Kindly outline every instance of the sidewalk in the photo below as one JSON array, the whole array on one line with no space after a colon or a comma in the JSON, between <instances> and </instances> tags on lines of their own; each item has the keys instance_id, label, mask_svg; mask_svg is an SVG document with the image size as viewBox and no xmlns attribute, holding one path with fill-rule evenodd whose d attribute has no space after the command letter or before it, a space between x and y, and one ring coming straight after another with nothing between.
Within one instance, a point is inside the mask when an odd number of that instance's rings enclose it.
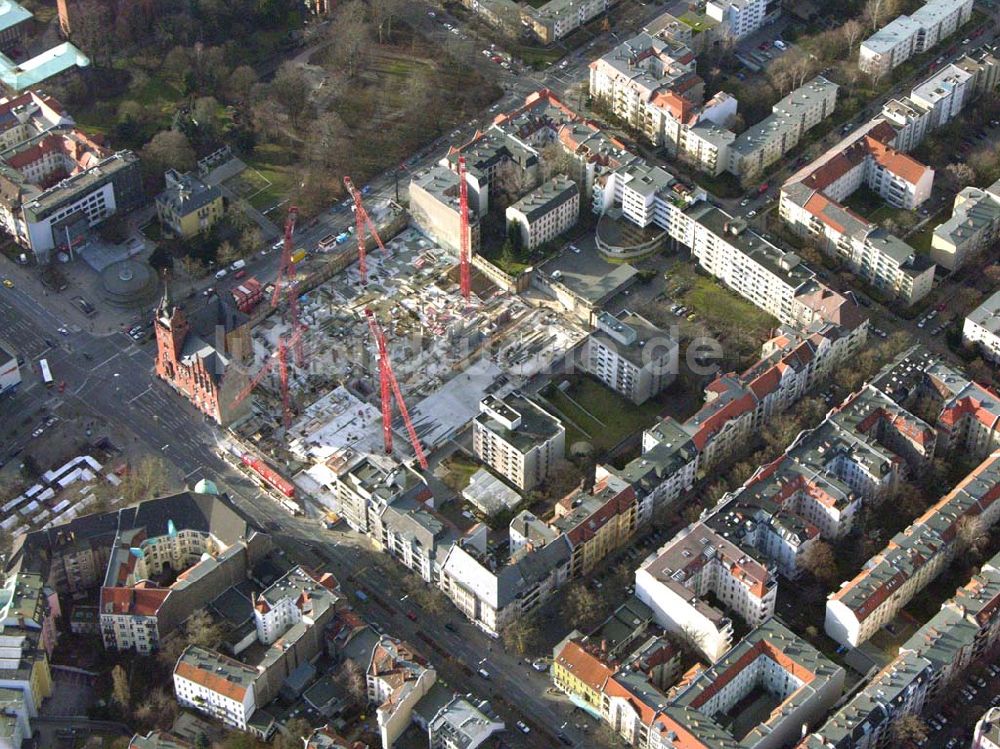
<instances>
[{"instance_id":1,"label":"sidewalk","mask_svg":"<svg viewBox=\"0 0 1000 749\"><path fill-rule=\"evenodd\" d=\"M57 265L66 278L67 288L61 292L51 291L42 284L40 279L41 267L34 265L23 266L12 262L5 256L0 255L0 274L11 279L16 288L42 305L65 325L75 332L86 331L96 336L106 336L120 331L122 326L132 321L138 315L137 311L116 310L104 304L100 294L98 275L81 259L68 263ZM85 298L96 310L92 317L87 317L72 299L78 296Z\"/></svg>"}]
</instances>

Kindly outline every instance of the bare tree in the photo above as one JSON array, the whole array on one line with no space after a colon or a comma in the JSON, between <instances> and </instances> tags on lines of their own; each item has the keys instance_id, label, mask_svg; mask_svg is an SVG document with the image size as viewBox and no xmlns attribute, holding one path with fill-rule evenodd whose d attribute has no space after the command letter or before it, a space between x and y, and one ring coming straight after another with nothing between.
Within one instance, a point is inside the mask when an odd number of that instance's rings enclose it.
<instances>
[{"instance_id":1,"label":"bare tree","mask_svg":"<svg viewBox=\"0 0 1000 749\"><path fill-rule=\"evenodd\" d=\"M269 140L274 141L286 134L285 129L288 118L288 112L282 104L268 96L264 96L254 103L252 112L254 127L257 131Z\"/></svg>"},{"instance_id":2,"label":"bare tree","mask_svg":"<svg viewBox=\"0 0 1000 749\"><path fill-rule=\"evenodd\" d=\"M279 69L270 87L271 96L282 105L294 124L298 123L309 103L310 87L301 67L291 62L285 62Z\"/></svg>"},{"instance_id":3,"label":"bare tree","mask_svg":"<svg viewBox=\"0 0 1000 749\"><path fill-rule=\"evenodd\" d=\"M581 583L576 583L569 589L563 602L562 611L565 619L583 631L588 631L598 624L602 611L602 604L598 596L591 590Z\"/></svg>"},{"instance_id":4,"label":"bare tree","mask_svg":"<svg viewBox=\"0 0 1000 749\"><path fill-rule=\"evenodd\" d=\"M519 617L510 623L501 633L503 641L507 648L516 654L522 656L531 650L537 641L539 633L534 617L529 615Z\"/></svg>"},{"instance_id":5,"label":"bare tree","mask_svg":"<svg viewBox=\"0 0 1000 749\"><path fill-rule=\"evenodd\" d=\"M178 705L172 693L168 693L166 689L161 687L150 693L133 711L133 719L147 730L154 728L167 729L171 726L178 713Z\"/></svg>"},{"instance_id":6,"label":"bare tree","mask_svg":"<svg viewBox=\"0 0 1000 749\"><path fill-rule=\"evenodd\" d=\"M379 44L392 41L392 24L405 6L405 0L370 0L369 7L373 20L378 32Z\"/></svg>"},{"instance_id":7,"label":"bare tree","mask_svg":"<svg viewBox=\"0 0 1000 749\"><path fill-rule=\"evenodd\" d=\"M679 631L673 634L681 649L691 658L701 660L704 656L705 633L688 624L684 624Z\"/></svg>"},{"instance_id":8,"label":"bare tree","mask_svg":"<svg viewBox=\"0 0 1000 749\"><path fill-rule=\"evenodd\" d=\"M225 635L225 628L214 620L205 610L201 609L193 613L184 624L185 637L188 645L194 645L215 650L221 645Z\"/></svg>"},{"instance_id":9,"label":"bare tree","mask_svg":"<svg viewBox=\"0 0 1000 749\"><path fill-rule=\"evenodd\" d=\"M497 191L497 206L501 213L510 205L517 201L521 196L531 188L531 183L526 171L510 160L506 160L498 167L494 178Z\"/></svg>"},{"instance_id":10,"label":"bare tree","mask_svg":"<svg viewBox=\"0 0 1000 749\"><path fill-rule=\"evenodd\" d=\"M826 585L834 584L839 579L837 564L830 544L817 538L809 544L800 557L799 565L819 581Z\"/></svg>"},{"instance_id":11,"label":"bare tree","mask_svg":"<svg viewBox=\"0 0 1000 749\"><path fill-rule=\"evenodd\" d=\"M216 258L217 262L224 265L228 265L241 257L238 247L228 240L224 240L218 247L216 254Z\"/></svg>"},{"instance_id":12,"label":"bare tree","mask_svg":"<svg viewBox=\"0 0 1000 749\"><path fill-rule=\"evenodd\" d=\"M770 66L770 78L781 94L787 94L790 90L802 86L808 78L812 76L815 71L816 62L807 53L796 47L783 55Z\"/></svg>"},{"instance_id":13,"label":"bare tree","mask_svg":"<svg viewBox=\"0 0 1000 749\"><path fill-rule=\"evenodd\" d=\"M882 16L885 4L885 0L866 0L863 13L863 16L871 25L873 32L878 30Z\"/></svg>"},{"instance_id":14,"label":"bare tree","mask_svg":"<svg viewBox=\"0 0 1000 749\"><path fill-rule=\"evenodd\" d=\"M956 526L956 555L960 557L968 553L979 555L988 547L989 537L980 516L966 515L958 519Z\"/></svg>"},{"instance_id":15,"label":"bare tree","mask_svg":"<svg viewBox=\"0 0 1000 749\"><path fill-rule=\"evenodd\" d=\"M161 173L169 167L183 172L192 170L196 164L196 155L187 138L182 132L172 130L158 132L142 149L142 160L156 173Z\"/></svg>"},{"instance_id":16,"label":"bare tree","mask_svg":"<svg viewBox=\"0 0 1000 749\"><path fill-rule=\"evenodd\" d=\"M246 101L258 80L257 74L251 66L247 65L242 65L235 68L229 76L226 85L226 94L232 102L241 103Z\"/></svg>"},{"instance_id":17,"label":"bare tree","mask_svg":"<svg viewBox=\"0 0 1000 749\"><path fill-rule=\"evenodd\" d=\"M100 484L95 490L96 498L107 507L113 507L119 503L129 506L141 500L159 495L167 485L168 470L165 461L157 456L146 456L130 466L128 472L116 487L108 482Z\"/></svg>"},{"instance_id":18,"label":"bare tree","mask_svg":"<svg viewBox=\"0 0 1000 749\"><path fill-rule=\"evenodd\" d=\"M852 18L847 21L842 25L840 30L847 45L849 56L853 54L854 48L864 30L862 23L856 19Z\"/></svg>"},{"instance_id":19,"label":"bare tree","mask_svg":"<svg viewBox=\"0 0 1000 749\"><path fill-rule=\"evenodd\" d=\"M892 730L892 734L894 742L897 746L901 746L911 742L922 742L928 735L926 723L917 715L908 713L903 715L895 721Z\"/></svg>"},{"instance_id":20,"label":"bare tree","mask_svg":"<svg viewBox=\"0 0 1000 749\"><path fill-rule=\"evenodd\" d=\"M930 502L924 491L914 483L910 481L901 481L893 495L893 504L897 507L909 517L914 518L920 515L929 506Z\"/></svg>"},{"instance_id":21,"label":"bare tree","mask_svg":"<svg viewBox=\"0 0 1000 749\"><path fill-rule=\"evenodd\" d=\"M112 700L124 710L127 710L130 702L131 694L128 677L122 665L118 664L113 667L111 674L112 682Z\"/></svg>"},{"instance_id":22,"label":"bare tree","mask_svg":"<svg viewBox=\"0 0 1000 749\"><path fill-rule=\"evenodd\" d=\"M114 50L112 34L108 32L114 27L108 5L99 0L78 0L71 11L72 20L71 39L89 55L98 66L109 68Z\"/></svg>"},{"instance_id":23,"label":"bare tree","mask_svg":"<svg viewBox=\"0 0 1000 749\"><path fill-rule=\"evenodd\" d=\"M352 659L348 658L342 663L337 672L337 680L345 689L357 706L363 706L368 702L366 676L362 667Z\"/></svg>"},{"instance_id":24,"label":"bare tree","mask_svg":"<svg viewBox=\"0 0 1000 749\"><path fill-rule=\"evenodd\" d=\"M310 164L325 169L338 163L344 173L352 171L349 164L353 160L348 158L345 164L345 158L350 149L351 131L337 112L323 112L310 125L304 136L306 140L305 152Z\"/></svg>"},{"instance_id":25,"label":"bare tree","mask_svg":"<svg viewBox=\"0 0 1000 749\"><path fill-rule=\"evenodd\" d=\"M363 3L354 0L341 6L330 29L330 45L329 54L332 62L342 70L348 79L354 78L366 68L371 56L371 27L367 21Z\"/></svg>"},{"instance_id":26,"label":"bare tree","mask_svg":"<svg viewBox=\"0 0 1000 749\"><path fill-rule=\"evenodd\" d=\"M958 163L951 163L946 166L944 171L948 180L954 188L959 190L964 187L973 185L976 178L976 174L972 167L962 161Z\"/></svg>"}]
</instances>

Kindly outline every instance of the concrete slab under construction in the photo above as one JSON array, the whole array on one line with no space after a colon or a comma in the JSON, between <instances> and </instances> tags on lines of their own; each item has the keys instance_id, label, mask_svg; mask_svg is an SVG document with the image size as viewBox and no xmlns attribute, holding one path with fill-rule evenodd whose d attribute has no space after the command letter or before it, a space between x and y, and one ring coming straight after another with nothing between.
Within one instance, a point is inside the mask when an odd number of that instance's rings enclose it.
<instances>
[{"instance_id":1,"label":"concrete slab under construction","mask_svg":"<svg viewBox=\"0 0 1000 749\"><path fill-rule=\"evenodd\" d=\"M448 440L476 414L480 398L498 388L516 387L552 365L585 339L587 332L579 322L548 309L537 308L477 277L474 286L477 291L468 302L460 296L454 257L411 227L386 244L386 254L376 248L368 254L368 286L361 287L356 263L300 298L300 317L307 330L302 340L308 364L301 369L290 367L292 395L302 415L287 434L287 445L297 460L323 463L346 451L373 452L382 451L381 416L378 401L379 379L374 346L365 312L371 309L384 332L393 368L418 433L428 451ZM253 334L256 370L276 351L279 338L289 332L288 317L278 314L259 324ZM397 407L393 424L399 458L411 451ZM274 393L279 385L276 372L261 384ZM307 405L317 392L324 395Z\"/></svg>"}]
</instances>

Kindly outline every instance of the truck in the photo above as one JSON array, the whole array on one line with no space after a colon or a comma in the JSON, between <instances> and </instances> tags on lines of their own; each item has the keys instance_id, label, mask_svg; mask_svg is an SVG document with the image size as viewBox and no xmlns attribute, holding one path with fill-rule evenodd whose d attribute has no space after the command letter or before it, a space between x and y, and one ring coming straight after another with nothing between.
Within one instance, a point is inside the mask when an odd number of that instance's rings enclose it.
<instances>
[{"instance_id":1,"label":"truck","mask_svg":"<svg viewBox=\"0 0 1000 749\"><path fill-rule=\"evenodd\" d=\"M336 244L342 244L346 242L349 238L351 233L348 231L344 231L339 234L336 238Z\"/></svg>"},{"instance_id":2,"label":"truck","mask_svg":"<svg viewBox=\"0 0 1000 749\"><path fill-rule=\"evenodd\" d=\"M293 263L298 263L302 261L307 255L306 251L302 248L298 248L292 253L290 258Z\"/></svg>"},{"instance_id":3,"label":"truck","mask_svg":"<svg viewBox=\"0 0 1000 749\"><path fill-rule=\"evenodd\" d=\"M251 312L259 303L263 296L263 288L259 281L253 276L244 280L236 287L231 290L231 293L237 308L242 312L247 313Z\"/></svg>"}]
</instances>

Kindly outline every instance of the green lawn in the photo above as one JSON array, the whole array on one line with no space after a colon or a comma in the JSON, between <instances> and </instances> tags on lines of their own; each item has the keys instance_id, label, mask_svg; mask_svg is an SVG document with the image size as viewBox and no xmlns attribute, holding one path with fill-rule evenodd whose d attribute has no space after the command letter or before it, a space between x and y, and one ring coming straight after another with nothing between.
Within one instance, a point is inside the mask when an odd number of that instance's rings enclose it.
<instances>
[{"instance_id":1,"label":"green lawn","mask_svg":"<svg viewBox=\"0 0 1000 749\"><path fill-rule=\"evenodd\" d=\"M929 255L931 251L931 244L936 224L932 221L918 232L909 236L906 241L911 246L920 254Z\"/></svg>"},{"instance_id":2,"label":"green lawn","mask_svg":"<svg viewBox=\"0 0 1000 749\"><path fill-rule=\"evenodd\" d=\"M702 33L713 27L717 24L703 14L696 14L688 12L682 15L678 20L691 28L694 33Z\"/></svg>"},{"instance_id":3,"label":"green lawn","mask_svg":"<svg viewBox=\"0 0 1000 749\"><path fill-rule=\"evenodd\" d=\"M581 439L591 442L599 454L613 447L625 437L652 425L658 420L660 406L654 399L637 406L595 380L583 375L565 377L571 384L566 394L554 387L547 398L555 407L587 434L581 435L570 424L566 424L567 431L566 448L570 448L575 441Z\"/></svg>"},{"instance_id":4,"label":"green lawn","mask_svg":"<svg viewBox=\"0 0 1000 749\"><path fill-rule=\"evenodd\" d=\"M288 196L297 185L294 157L290 149L274 144L262 144L256 148L252 156L245 159L247 165L258 171L270 184L250 200L251 205L259 210L267 210Z\"/></svg>"},{"instance_id":5,"label":"green lawn","mask_svg":"<svg viewBox=\"0 0 1000 749\"><path fill-rule=\"evenodd\" d=\"M695 275L690 287L682 294L680 302L691 309L713 329L724 332L734 327L750 331L759 336L777 325L777 320L712 279Z\"/></svg>"},{"instance_id":6,"label":"green lawn","mask_svg":"<svg viewBox=\"0 0 1000 749\"><path fill-rule=\"evenodd\" d=\"M460 452L456 452L445 460L442 466L447 472L442 478L443 483L456 492L460 492L468 485L472 475L482 466L468 458Z\"/></svg>"},{"instance_id":7,"label":"green lawn","mask_svg":"<svg viewBox=\"0 0 1000 749\"><path fill-rule=\"evenodd\" d=\"M865 217L874 220L873 217L884 205L883 200L876 193L866 186L863 186L856 190L843 201L844 205L851 210Z\"/></svg>"},{"instance_id":8,"label":"green lawn","mask_svg":"<svg viewBox=\"0 0 1000 749\"><path fill-rule=\"evenodd\" d=\"M563 55L564 51L557 47L541 47L522 45L517 45L511 52L515 57L519 57L526 65L534 67L544 67L560 59Z\"/></svg>"}]
</instances>

